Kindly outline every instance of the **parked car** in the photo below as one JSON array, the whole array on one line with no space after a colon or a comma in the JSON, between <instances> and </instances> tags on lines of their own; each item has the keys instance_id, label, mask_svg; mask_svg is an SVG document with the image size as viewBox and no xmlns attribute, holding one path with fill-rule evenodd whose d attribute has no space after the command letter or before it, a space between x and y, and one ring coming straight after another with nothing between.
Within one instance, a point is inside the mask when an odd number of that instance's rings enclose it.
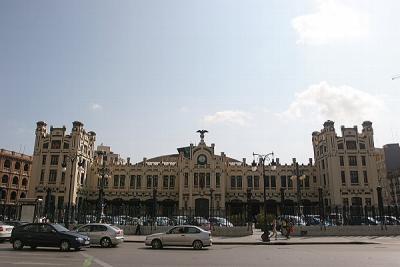
<instances>
[{"instance_id":1,"label":"parked car","mask_svg":"<svg viewBox=\"0 0 400 267\"><path fill-rule=\"evenodd\" d=\"M295 225L306 226L306 222L300 217L292 215L284 215L282 216L278 216L278 221L282 221L284 219L289 220L289 222L293 225Z\"/></svg>"},{"instance_id":2,"label":"parked car","mask_svg":"<svg viewBox=\"0 0 400 267\"><path fill-rule=\"evenodd\" d=\"M184 225L188 224L188 217L186 216L173 216L172 218L174 221L175 225Z\"/></svg>"},{"instance_id":3,"label":"parked car","mask_svg":"<svg viewBox=\"0 0 400 267\"><path fill-rule=\"evenodd\" d=\"M14 226L7 224L3 222L0 222L0 242L4 242L5 240L9 240L11 238L11 234L14 227Z\"/></svg>"},{"instance_id":4,"label":"parked car","mask_svg":"<svg viewBox=\"0 0 400 267\"><path fill-rule=\"evenodd\" d=\"M206 231L199 227L190 225L185 226L176 226L164 233L159 233L146 236L145 245L150 246L154 249L160 249L166 246L187 246L192 247L195 249L201 249L204 247L211 246L212 242L211 233L208 231Z\"/></svg>"},{"instance_id":5,"label":"parked car","mask_svg":"<svg viewBox=\"0 0 400 267\"><path fill-rule=\"evenodd\" d=\"M91 244L101 245L103 247L107 247L116 246L124 241L124 237L123 230L115 226L109 224L91 223L92 224L87 224L78 228L76 231L80 234L90 237Z\"/></svg>"},{"instance_id":6,"label":"parked car","mask_svg":"<svg viewBox=\"0 0 400 267\"><path fill-rule=\"evenodd\" d=\"M383 218L382 218L385 224L388 225L400 225L400 220L393 216L383 216Z\"/></svg>"},{"instance_id":7,"label":"parked car","mask_svg":"<svg viewBox=\"0 0 400 267\"><path fill-rule=\"evenodd\" d=\"M206 219L202 217L197 216L195 217L189 217L187 221L188 226L189 225L192 225L200 227L205 230L209 230L210 228L210 222Z\"/></svg>"},{"instance_id":8,"label":"parked car","mask_svg":"<svg viewBox=\"0 0 400 267\"><path fill-rule=\"evenodd\" d=\"M380 222L372 217L358 216L352 216L349 222L349 225L376 225L380 224Z\"/></svg>"},{"instance_id":9,"label":"parked car","mask_svg":"<svg viewBox=\"0 0 400 267\"><path fill-rule=\"evenodd\" d=\"M211 225L215 226L224 227L233 227L234 225L225 218L221 217L210 217L209 220Z\"/></svg>"},{"instance_id":10,"label":"parked car","mask_svg":"<svg viewBox=\"0 0 400 267\"><path fill-rule=\"evenodd\" d=\"M171 219L167 217L156 217L156 222L157 226L174 226L175 224L175 222Z\"/></svg>"},{"instance_id":11,"label":"parked car","mask_svg":"<svg viewBox=\"0 0 400 267\"><path fill-rule=\"evenodd\" d=\"M17 227L12 230L11 237L11 242L15 250L21 250L25 246L30 246L33 250L37 247L59 247L61 251L69 251L71 247L78 251L83 247L88 247L90 244L90 238L84 235L78 234L80 233L70 231L64 227L58 224L40 223L32 223Z\"/></svg>"}]
</instances>

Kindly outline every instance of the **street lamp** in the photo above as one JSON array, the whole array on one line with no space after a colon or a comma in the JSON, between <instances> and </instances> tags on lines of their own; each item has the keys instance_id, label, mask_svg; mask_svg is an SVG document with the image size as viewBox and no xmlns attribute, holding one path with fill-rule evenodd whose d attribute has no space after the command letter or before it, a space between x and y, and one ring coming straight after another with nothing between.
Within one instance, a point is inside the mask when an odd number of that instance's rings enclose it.
<instances>
[{"instance_id":1,"label":"street lamp","mask_svg":"<svg viewBox=\"0 0 400 267\"><path fill-rule=\"evenodd\" d=\"M292 181L296 180L297 196L297 216L300 217L301 215L301 210L300 212L301 204L301 183L306 177L304 174L300 175L299 166L298 162L297 161L296 163L294 158L295 168L295 174L290 177L290 178ZM297 221L300 223L300 220Z\"/></svg>"},{"instance_id":2,"label":"street lamp","mask_svg":"<svg viewBox=\"0 0 400 267\"><path fill-rule=\"evenodd\" d=\"M109 178L109 175L110 171L106 166L106 162L107 158L106 153L105 151L98 151L97 154L102 157L101 158L102 162L102 166L96 171L98 171L98 175L100 179L100 186L98 200L98 205L97 222L102 222L103 218L105 217L104 212L104 205L105 207L104 200L104 194L105 180Z\"/></svg>"},{"instance_id":3,"label":"street lamp","mask_svg":"<svg viewBox=\"0 0 400 267\"><path fill-rule=\"evenodd\" d=\"M258 154L253 152L253 157L257 157L258 161L262 166L262 175L264 183L263 187L264 187L263 193L264 191L263 197L264 205L263 209L264 221L264 232L262 236L261 235L263 242L268 242L270 241L269 236L269 232L267 228L267 220L266 216L267 212L266 203L266 187L265 166L265 162L271 162L270 166L270 170L275 170L276 168L276 164L274 160L274 154L273 152L266 154ZM252 165L252 172L256 172L258 168L254 158Z\"/></svg>"},{"instance_id":4,"label":"street lamp","mask_svg":"<svg viewBox=\"0 0 400 267\"><path fill-rule=\"evenodd\" d=\"M250 223L251 223L251 208L250 204L252 196L252 189L248 187L247 190L247 195L246 193L247 199L247 222Z\"/></svg>"},{"instance_id":5,"label":"street lamp","mask_svg":"<svg viewBox=\"0 0 400 267\"><path fill-rule=\"evenodd\" d=\"M156 222L156 213L157 197L157 190L155 187L153 190L153 222L154 226Z\"/></svg>"},{"instance_id":6,"label":"street lamp","mask_svg":"<svg viewBox=\"0 0 400 267\"><path fill-rule=\"evenodd\" d=\"M210 188L210 212L209 217L213 217L213 193L215 190L216 189Z\"/></svg>"},{"instance_id":7,"label":"street lamp","mask_svg":"<svg viewBox=\"0 0 400 267\"><path fill-rule=\"evenodd\" d=\"M64 160L62 164L62 172L66 173L67 168L67 164L66 160L69 160L71 164L70 165L70 179L69 183L68 200L66 213L64 219L64 223L67 229L68 227L69 229L70 212L71 204L71 196L72 186L73 174L74 162L82 155L79 154L75 155L65 155ZM79 159L78 164L78 171L83 172L81 171L84 171L83 167L83 161Z\"/></svg>"}]
</instances>

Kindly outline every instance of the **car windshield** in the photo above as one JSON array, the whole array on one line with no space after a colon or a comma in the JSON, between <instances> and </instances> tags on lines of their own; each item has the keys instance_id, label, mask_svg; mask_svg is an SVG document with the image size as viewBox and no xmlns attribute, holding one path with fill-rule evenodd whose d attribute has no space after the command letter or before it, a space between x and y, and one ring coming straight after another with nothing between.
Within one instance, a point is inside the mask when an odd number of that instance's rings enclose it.
<instances>
[{"instance_id":1,"label":"car windshield","mask_svg":"<svg viewBox=\"0 0 400 267\"><path fill-rule=\"evenodd\" d=\"M68 232L69 230L63 226L59 224L52 224L53 227L59 232Z\"/></svg>"}]
</instances>

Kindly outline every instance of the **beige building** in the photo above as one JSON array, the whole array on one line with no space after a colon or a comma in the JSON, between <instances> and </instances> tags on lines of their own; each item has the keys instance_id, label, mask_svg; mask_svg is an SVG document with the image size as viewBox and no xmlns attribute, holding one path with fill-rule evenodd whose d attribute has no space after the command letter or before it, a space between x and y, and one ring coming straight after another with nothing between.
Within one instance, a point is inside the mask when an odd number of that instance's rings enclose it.
<instances>
[{"instance_id":1,"label":"beige building","mask_svg":"<svg viewBox=\"0 0 400 267\"><path fill-rule=\"evenodd\" d=\"M104 176L104 195L107 209L122 210L131 214L152 213L155 206L162 215L170 215L180 210L191 211L200 215L208 214L209 210L220 212L242 213L250 209L252 214L259 214L263 207L265 186L267 213L280 213L282 208L288 209L296 207L299 199L302 208L317 207L321 197L326 206L345 205L373 205L377 204L376 191L376 167L374 155L373 132L370 122L364 122L362 133L358 133L357 128L342 128L342 138L336 135L333 122L327 120L322 131L312 133L316 164L310 159L308 163L299 165L296 171L295 158L291 164L281 164L278 158L274 159L276 163L276 169L272 171L271 164L266 164L264 180L261 165L253 172L251 163L231 158L224 153L216 154L214 144L205 144L204 133L200 135L199 143L179 148L175 154L164 155L149 159L144 158L141 162L131 163L129 158L123 160L107 146L100 145L95 152L95 132L85 132L82 122L74 122L71 134L66 134L66 128L51 128L49 133L44 122L37 122L36 137L33 161L33 178L30 189L30 196L44 198L48 195L54 207L64 208L69 198L74 206L82 207L90 205L94 210L98 205L100 183ZM69 162L66 173L62 172L62 163L65 158L77 158L72 165L72 182L70 185L71 162ZM82 163L82 167L78 166L79 159Z\"/></svg>"},{"instance_id":2,"label":"beige building","mask_svg":"<svg viewBox=\"0 0 400 267\"><path fill-rule=\"evenodd\" d=\"M31 175L32 157L27 155L3 149L0 150L0 162L1 192L1 204L15 204L19 199L23 199L27 197L28 187Z\"/></svg>"},{"instance_id":3,"label":"beige building","mask_svg":"<svg viewBox=\"0 0 400 267\"><path fill-rule=\"evenodd\" d=\"M378 178L373 135L372 123L368 121L363 122L361 134L356 126L349 128L341 127L341 136L337 135L335 130L333 121L325 121L323 129L319 132L314 132L312 135L315 163L317 168L318 178L323 189L325 206L339 206L343 205L347 206L351 205L356 206L377 206L378 202L376 189L378 185Z\"/></svg>"}]
</instances>

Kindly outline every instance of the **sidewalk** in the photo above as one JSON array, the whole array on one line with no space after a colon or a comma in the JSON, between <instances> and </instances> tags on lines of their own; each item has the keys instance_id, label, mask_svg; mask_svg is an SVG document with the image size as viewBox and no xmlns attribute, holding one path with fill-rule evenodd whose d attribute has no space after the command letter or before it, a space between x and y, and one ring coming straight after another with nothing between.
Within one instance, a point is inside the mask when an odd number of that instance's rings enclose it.
<instances>
[{"instance_id":1,"label":"sidewalk","mask_svg":"<svg viewBox=\"0 0 400 267\"><path fill-rule=\"evenodd\" d=\"M358 245L367 244L383 244L400 245L400 236L387 237L367 236L358 236L336 237L292 237L288 240L284 237L278 235L278 239L276 240L273 239L269 242L262 242L261 237L262 232L259 230L255 230L253 235L241 237L212 237L213 241L213 245L327 245L360 244ZM126 235L125 243L126 242L144 243L145 237L146 236Z\"/></svg>"}]
</instances>

